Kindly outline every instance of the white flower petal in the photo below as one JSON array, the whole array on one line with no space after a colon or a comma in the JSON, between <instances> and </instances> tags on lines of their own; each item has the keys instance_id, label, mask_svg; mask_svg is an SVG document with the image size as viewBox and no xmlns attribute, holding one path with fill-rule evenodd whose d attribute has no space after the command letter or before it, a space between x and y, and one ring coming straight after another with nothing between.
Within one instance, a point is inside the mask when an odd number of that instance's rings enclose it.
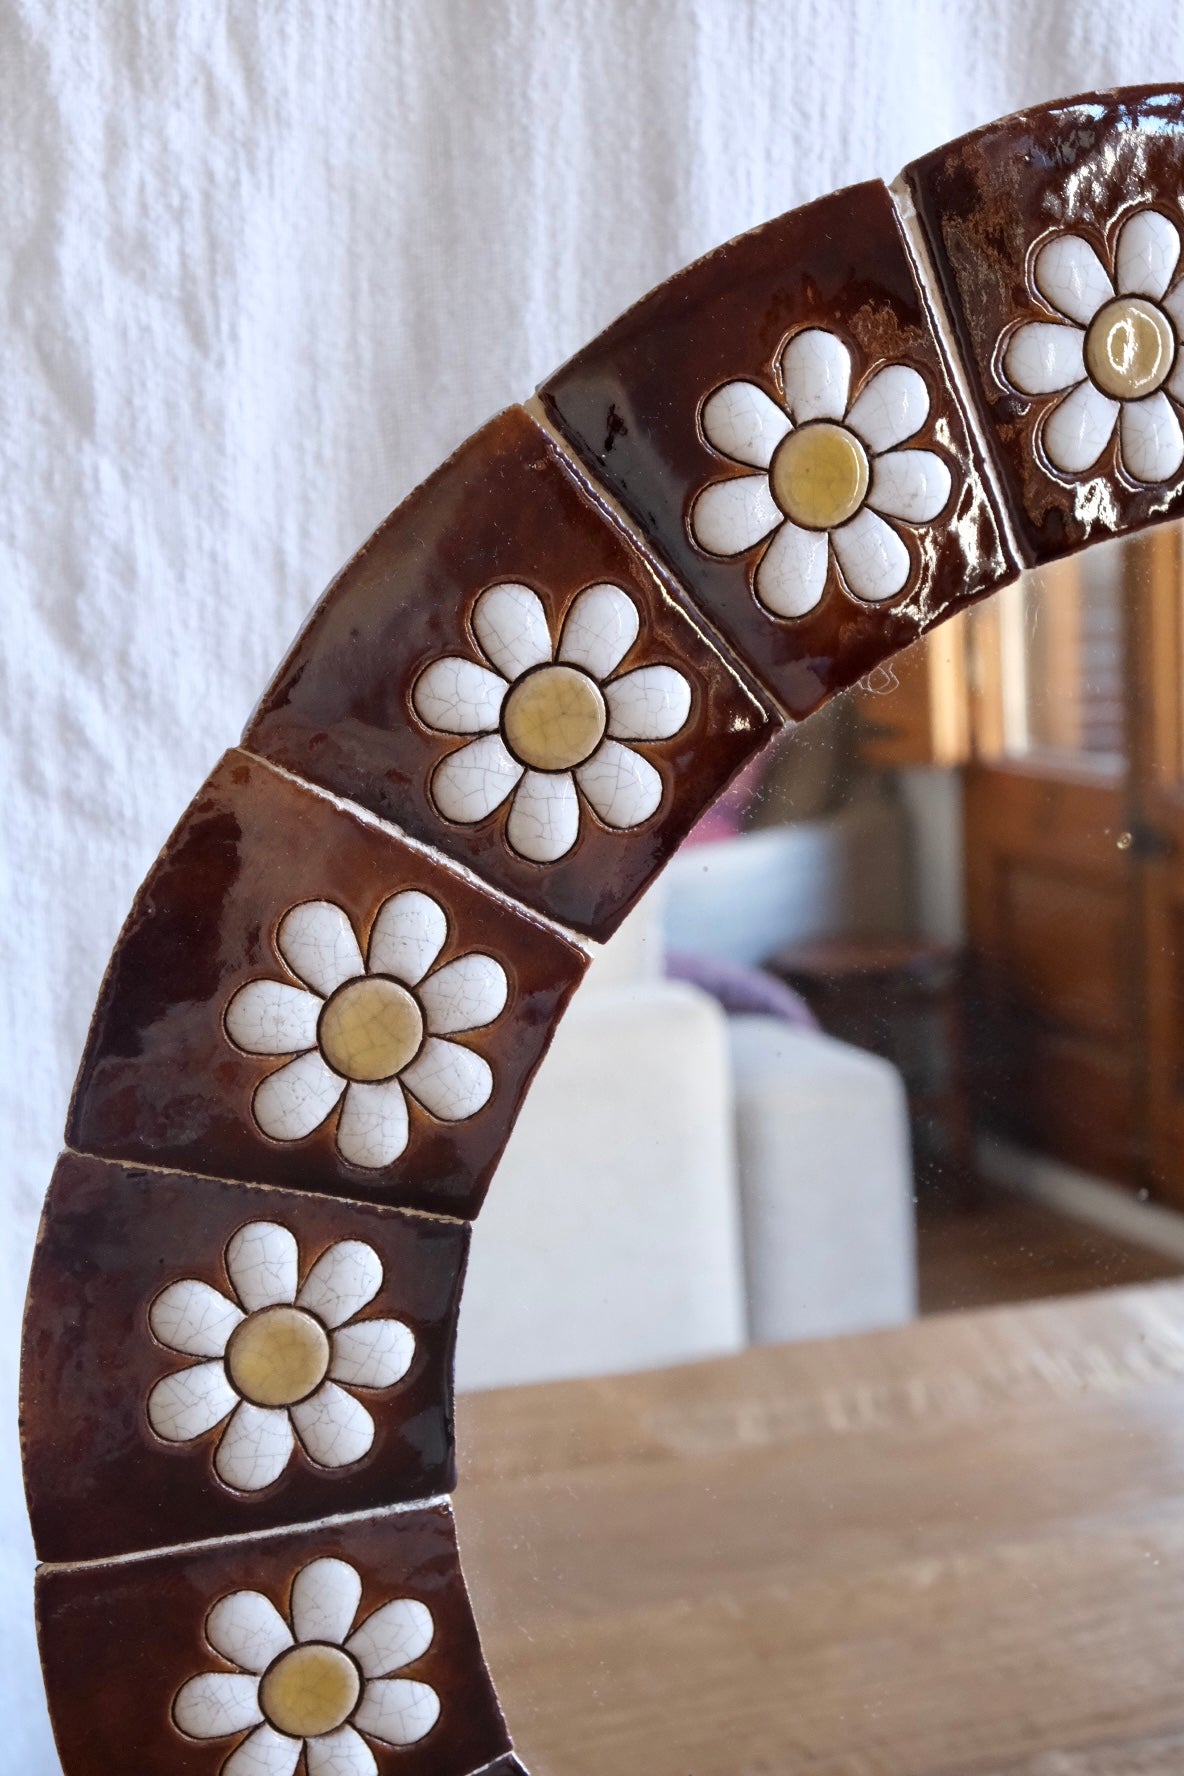
<instances>
[{"instance_id":1,"label":"white flower petal","mask_svg":"<svg viewBox=\"0 0 1184 1776\"><path fill-rule=\"evenodd\" d=\"M436 1692L425 1684L405 1679L377 1679L366 1683L361 1703L354 1718L358 1728L383 1743L393 1746L412 1745L429 1733L439 1717L440 1705Z\"/></svg>"},{"instance_id":2,"label":"white flower petal","mask_svg":"<svg viewBox=\"0 0 1184 1776\"><path fill-rule=\"evenodd\" d=\"M555 861L570 851L579 834L579 805L570 773L545 773L526 771L514 797L506 827L507 840L514 851L533 862L544 863Z\"/></svg>"},{"instance_id":3,"label":"white flower petal","mask_svg":"<svg viewBox=\"0 0 1184 1776\"><path fill-rule=\"evenodd\" d=\"M245 1590L231 1593L219 1599L209 1613L206 1623L206 1637L212 1647L224 1658L249 1673L262 1674L275 1659L293 1644L293 1636L287 1624L270 1599L258 1591Z\"/></svg>"},{"instance_id":4,"label":"white flower petal","mask_svg":"<svg viewBox=\"0 0 1184 1776\"><path fill-rule=\"evenodd\" d=\"M215 1471L224 1484L239 1492L255 1492L266 1488L277 1480L289 1462L294 1446L294 1438L287 1410L264 1408L244 1400L238 1406L220 1440L214 1459Z\"/></svg>"},{"instance_id":5,"label":"white flower petal","mask_svg":"<svg viewBox=\"0 0 1184 1776\"><path fill-rule=\"evenodd\" d=\"M281 921L276 936L277 947L286 964L298 978L325 998L345 981L361 973L363 969L361 952L349 918L341 907L330 901L318 900L302 903L292 908Z\"/></svg>"},{"instance_id":6,"label":"white flower petal","mask_svg":"<svg viewBox=\"0 0 1184 1776\"><path fill-rule=\"evenodd\" d=\"M390 896L380 908L371 931L368 949L367 966L370 972L389 975L408 986L415 986L435 961L447 937L447 916L439 903L422 891L409 890Z\"/></svg>"},{"instance_id":7,"label":"white flower petal","mask_svg":"<svg viewBox=\"0 0 1184 1776\"><path fill-rule=\"evenodd\" d=\"M1177 339L1184 338L1184 277L1171 288L1163 299L1162 305L1172 320Z\"/></svg>"},{"instance_id":8,"label":"white flower petal","mask_svg":"<svg viewBox=\"0 0 1184 1776\"><path fill-rule=\"evenodd\" d=\"M461 1121L476 1113L488 1102L493 1088L493 1073L484 1058L456 1043L432 1037L428 1039L420 1053L402 1075L403 1082L428 1112L443 1121Z\"/></svg>"},{"instance_id":9,"label":"white flower petal","mask_svg":"<svg viewBox=\"0 0 1184 1776\"><path fill-rule=\"evenodd\" d=\"M471 952L444 965L422 982L419 992L428 1030L432 1035L445 1035L485 1027L504 1010L508 995L508 981L504 968L493 958L481 952Z\"/></svg>"},{"instance_id":10,"label":"white flower petal","mask_svg":"<svg viewBox=\"0 0 1184 1776\"><path fill-rule=\"evenodd\" d=\"M396 1319L375 1318L342 1327L333 1334L331 1345L332 1353L329 1375L333 1380L351 1386L381 1390L393 1386L407 1373L415 1352L415 1336L408 1326Z\"/></svg>"},{"instance_id":11,"label":"white flower petal","mask_svg":"<svg viewBox=\"0 0 1184 1776\"><path fill-rule=\"evenodd\" d=\"M265 1722L239 1745L222 1766L218 1776L291 1776L296 1767L304 1741L279 1733Z\"/></svg>"},{"instance_id":12,"label":"white flower petal","mask_svg":"<svg viewBox=\"0 0 1184 1776\"><path fill-rule=\"evenodd\" d=\"M1163 214L1152 209L1142 209L1131 214L1121 228L1117 243L1115 283L1120 294L1139 295L1156 300L1161 299L1167 290L1180 256L1180 237L1176 226Z\"/></svg>"},{"instance_id":13,"label":"white flower petal","mask_svg":"<svg viewBox=\"0 0 1184 1776\"><path fill-rule=\"evenodd\" d=\"M586 587L572 602L564 620L557 657L563 663L581 668L599 681L617 668L637 638L640 620L636 604L622 589L608 582Z\"/></svg>"},{"instance_id":14,"label":"white flower petal","mask_svg":"<svg viewBox=\"0 0 1184 1776\"><path fill-rule=\"evenodd\" d=\"M315 1314L330 1329L337 1328L360 1312L376 1295L383 1282L383 1266L378 1254L366 1243L348 1238L331 1244L314 1262L296 1298L296 1305Z\"/></svg>"},{"instance_id":15,"label":"white flower petal","mask_svg":"<svg viewBox=\"0 0 1184 1776\"><path fill-rule=\"evenodd\" d=\"M183 1279L165 1288L152 1302L149 1312L149 1324L154 1337L169 1349L194 1357L220 1357L224 1354L230 1335L243 1318L242 1310L222 1293L199 1279Z\"/></svg>"},{"instance_id":16,"label":"white flower petal","mask_svg":"<svg viewBox=\"0 0 1184 1776\"><path fill-rule=\"evenodd\" d=\"M249 1312L276 1305L290 1305L295 1299L298 1280L299 1253L296 1239L288 1228L272 1222L260 1221L247 1224L237 1230L228 1243L226 1251L226 1263L228 1274L240 1301Z\"/></svg>"},{"instance_id":17,"label":"white flower petal","mask_svg":"<svg viewBox=\"0 0 1184 1776\"><path fill-rule=\"evenodd\" d=\"M378 1767L372 1751L358 1733L347 1724L335 1732L305 1741L307 1776L377 1776Z\"/></svg>"},{"instance_id":18,"label":"white flower petal","mask_svg":"<svg viewBox=\"0 0 1184 1776\"><path fill-rule=\"evenodd\" d=\"M356 1570L347 1562L331 1557L321 1557L307 1564L298 1572L292 1586L290 1610L293 1628L297 1641L342 1644L348 1635L361 1600L362 1582Z\"/></svg>"},{"instance_id":19,"label":"white flower petal","mask_svg":"<svg viewBox=\"0 0 1184 1776\"><path fill-rule=\"evenodd\" d=\"M196 1365L170 1374L156 1383L148 1395L146 1408L149 1421L156 1435L168 1442L187 1442L203 1435L226 1418L238 1403L238 1396L227 1379L223 1362L214 1361Z\"/></svg>"},{"instance_id":20,"label":"white flower petal","mask_svg":"<svg viewBox=\"0 0 1184 1776\"><path fill-rule=\"evenodd\" d=\"M1184 350L1178 350L1175 366L1164 387L1166 392L1178 403L1184 405Z\"/></svg>"},{"instance_id":21,"label":"white flower petal","mask_svg":"<svg viewBox=\"0 0 1184 1776\"><path fill-rule=\"evenodd\" d=\"M690 683L684 675L671 666L659 664L641 667L623 675L603 688L609 716L607 732L611 738L626 740L661 740L673 737L685 726L690 712L692 696Z\"/></svg>"},{"instance_id":22,"label":"white flower petal","mask_svg":"<svg viewBox=\"0 0 1184 1776\"><path fill-rule=\"evenodd\" d=\"M1184 458L1184 437L1179 418L1171 403L1161 391L1141 400L1123 402L1120 421L1120 449L1123 468L1132 479L1147 485L1173 481L1178 474Z\"/></svg>"},{"instance_id":23,"label":"white flower petal","mask_svg":"<svg viewBox=\"0 0 1184 1776\"><path fill-rule=\"evenodd\" d=\"M1108 398L1088 380L1081 383L1057 404L1050 413L1042 430L1041 439L1045 453L1055 469L1068 474L1078 474L1088 469L1096 462L1112 435L1119 411L1119 402Z\"/></svg>"},{"instance_id":24,"label":"white flower petal","mask_svg":"<svg viewBox=\"0 0 1184 1776\"><path fill-rule=\"evenodd\" d=\"M1026 394L1037 395L1068 389L1085 376L1084 356L1084 332L1075 326L1041 321L1024 324L1012 335L1004 355L1004 370L1013 387Z\"/></svg>"},{"instance_id":25,"label":"white flower petal","mask_svg":"<svg viewBox=\"0 0 1184 1776\"><path fill-rule=\"evenodd\" d=\"M290 1054L309 1049L315 1044L317 1024L323 1001L318 995L278 980L261 978L247 983L234 994L227 1007L224 1021L227 1035L236 1046L247 1053L265 1055Z\"/></svg>"},{"instance_id":26,"label":"white flower petal","mask_svg":"<svg viewBox=\"0 0 1184 1776\"><path fill-rule=\"evenodd\" d=\"M926 523L937 517L949 500L952 484L950 471L946 463L933 452L917 449L904 449L886 453L873 459L870 489L867 496L867 504L880 513L912 523Z\"/></svg>"},{"instance_id":27,"label":"white flower petal","mask_svg":"<svg viewBox=\"0 0 1184 1776\"><path fill-rule=\"evenodd\" d=\"M258 1704L258 1677L241 1673L202 1673L190 1679L180 1687L173 1702L173 1720L181 1732L194 1739L223 1738L256 1725L264 1719Z\"/></svg>"},{"instance_id":28,"label":"white flower petal","mask_svg":"<svg viewBox=\"0 0 1184 1776\"><path fill-rule=\"evenodd\" d=\"M412 1664L427 1652L434 1638L434 1624L430 1609L419 1599L397 1598L385 1604L371 1614L348 1641L346 1650L356 1659L366 1679L381 1678Z\"/></svg>"},{"instance_id":29,"label":"white flower petal","mask_svg":"<svg viewBox=\"0 0 1184 1776\"><path fill-rule=\"evenodd\" d=\"M826 582L829 560L829 548L827 532L807 530L786 519L759 561L754 578L754 589L761 604L776 616L787 618L800 617L816 607L822 597Z\"/></svg>"},{"instance_id":30,"label":"white flower petal","mask_svg":"<svg viewBox=\"0 0 1184 1776\"><path fill-rule=\"evenodd\" d=\"M810 328L798 333L788 342L781 356L781 371L789 412L797 425L813 420L841 420L846 409L850 386L851 362L847 347L833 334L820 328Z\"/></svg>"},{"instance_id":31,"label":"white flower petal","mask_svg":"<svg viewBox=\"0 0 1184 1776\"><path fill-rule=\"evenodd\" d=\"M690 524L694 541L707 553L727 557L742 553L753 547L781 521L782 514L771 494L767 475L759 474L712 482L696 498L691 514Z\"/></svg>"},{"instance_id":32,"label":"white flower petal","mask_svg":"<svg viewBox=\"0 0 1184 1776\"><path fill-rule=\"evenodd\" d=\"M613 829L622 830L636 827L651 817L660 805L663 792L662 778L653 765L639 754L615 740L606 739L589 760L576 769L576 778L581 790L602 822Z\"/></svg>"},{"instance_id":33,"label":"white flower petal","mask_svg":"<svg viewBox=\"0 0 1184 1776\"><path fill-rule=\"evenodd\" d=\"M505 679L512 681L526 671L552 659L552 648L546 616L539 597L528 587L518 584L500 584L487 589L475 603L472 620L473 631L485 656Z\"/></svg>"},{"instance_id":34,"label":"white flower petal","mask_svg":"<svg viewBox=\"0 0 1184 1776\"><path fill-rule=\"evenodd\" d=\"M908 549L897 531L876 514L865 507L849 522L831 533L831 542L849 590L858 598L871 602L880 602L897 596L903 589L909 577L911 563Z\"/></svg>"},{"instance_id":35,"label":"white flower petal","mask_svg":"<svg viewBox=\"0 0 1184 1776\"><path fill-rule=\"evenodd\" d=\"M307 1136L323 1123L340 1098L345 1082L327 1066L319 1051L315 1049L298 1056L264 1078L256 1089L252 1101L252 1113L261 1133L277 1141L295 1141Z\"/></svg>"},{"instance_id":36,"label":"white flower petal","mask_svg":"<svg viewBox=\"0 0 1184 1776\"><path fill-rule=\"evenodd\" d=\"M319 1467L333 1469L350 1465L365 1456L373 1445L375 1430L373 1417L355 1397L331 1381L326 1381L311 1397L293 1405L290 1410L294 1427L309 1458Z\"/></svg>"},{"instance_id":37,"label":"white flower petal","mask_svg":"<svg viewBox=\"0 0 1184 1776\"><path fill-rule=\"evenodd\" d=\"M894 363L885 366L874 374L865 386L847 414L845 424L861 438L871 452L878 453L891 449L915 434L926 421L929 410L929 393L924 380L916 369L906 364Z\"/></svg>"},{"instance_id":38,"label":"white flower petal","mask_svg":"<svg viewBox=\"0 0 1184 1776\"><path fill-rule=\"evenodd\" d=\"M476 740L445 757L436 768L431 781L431 795L442 817L458 824L472 824L485 818L503 804L523 774L523 766L511 755L499 732Z\"/></svg>"},{"instance_id":39,"label":"white flower petal","mask_svg":"<svg viewBox=\"0 0 1184 1776\"><path fill-rule=\"evenodd\" d=\"M1061 234L1048 241L1037 254L1034 268L1035 284L1051 306L1070 320L1086 326L1102 305L1114 296L1114 287L1094 248L1082 237L1072 234Z\"/></svg>"},{"instance_id":40,"label":"white flower petal","mask_svg":"<svg viewBox=\"0 0 1184 1776\"><path fill-rule=\"evenodd\" d=\"M450 734L479 734L496 729L507 688L506 680L477 662L461 657L446 657L435 661L421 673L414 686L412 701L416 713L424 724L433 730Z\"/></svg>"},{"instance_id":41,"label":"white flower petal","mask_svg":"<svg viewBox=\"0 0 1184 1776\"><path fill-rule=\"evenodd\" d=\"M776 446L790 429L790 421L783 409L763 390L751 382L736 380L717 388L703 405L701 419L703 433L710 445L722 455L750 467L767 468Z\"/></svg>"},{"instance_id":42,"label":"white flower petal","mask_svg":"<svg viewBox=\"0 0 1184 1776\"><path fill-rule=\"evenodd\" d=\"M393 1164L405 1150L409 1135L409 1125L406 1101L400 1079L396 1078L376 1083L351 1082L347 1090L337 1130L337 1148L345 1162L367 1169L379 1169Z\"/></svg>"}]
</instances>

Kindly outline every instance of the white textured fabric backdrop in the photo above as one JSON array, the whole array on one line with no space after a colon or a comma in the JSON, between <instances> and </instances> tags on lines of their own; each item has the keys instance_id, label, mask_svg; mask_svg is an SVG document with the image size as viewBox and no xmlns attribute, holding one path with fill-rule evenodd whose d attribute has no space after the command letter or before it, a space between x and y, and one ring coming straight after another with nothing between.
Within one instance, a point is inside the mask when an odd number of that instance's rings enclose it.
<instances>
[{"instance_id":1,"label":"white textured fabric backdrop","mask_svg":"<svg viewBox=\"0 0 1184 1776\"><path fill-rule=\"evenodd\" d=\"M0 1403L0 1769L45 1776L57 1769L36 1677L14 1418L19 1309L38 1209L57 1148L70 1082L105 959L137 883L199 780L237 732L292 633L329 575L395 502L485 417L519 396L649 285L728 236L836 186L897 168L939 141L1020 105L1092 86L1179 77L1184 60L1179 0L797 0L97 0L0 0L0 151L3 173L4 392L0 403L4 916L0 928L5 1142Z\"/></svg>"}]
</instances>

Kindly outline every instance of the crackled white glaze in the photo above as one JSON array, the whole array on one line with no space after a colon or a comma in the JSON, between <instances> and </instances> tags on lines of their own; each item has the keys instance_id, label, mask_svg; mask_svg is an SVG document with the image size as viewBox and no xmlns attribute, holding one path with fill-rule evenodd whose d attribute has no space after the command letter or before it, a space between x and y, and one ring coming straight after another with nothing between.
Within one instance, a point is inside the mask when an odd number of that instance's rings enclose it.
<instances>
[{"instance_id":1,"label":"crackled white glaze","mask_svg":"<svg viewBox=\"0 0 1184 1776\"><path fill-rule=\"evenodd\" d=\"M918 526L934 522L949 503L953 485L949 466L934 450L899 448L926 424L930 395L923 376L912 366L898 362L878 367L851 401L852 360L847 344L826 329L809 328L791 337L780 355L779 370L785 394L784 412L751 383L736 380L714 391L703 404L699 421L710 445L734 463L766 470L709 482L698 494L691 509L691 535L704 553L730 558L761 548L751 578L758 601L774 617L794 620L815 609L824 595L834 559L846 589L858 599L876 603L901 595L908 586L914 562L896 523Z\"/></svg>"},{"instance_id":2,"label":"crackled white glaze","mask_svg":"<svg viewBox=\"0 0 1184 1776\"><path fill-rule=\"evenodd\" d=\"M771 614L787 618L799 617L813 609L822 599L829 569L830 552L828 534L823 531L808 531L785 519L758 561L754 577L755 590L760 601Z\"/></svg>"},{"instance_id":3,"label":"crackled white glaze","mask_svg":"<svg viewBox=\"0 0 1184 1776\"><path fill-rule=\"evenodd\" d=\"M783 520L784 516L771 492L768 475L762 474L736 477L708 484L697 497L692 510L691 525L695 540L706 552L723 557L731 557L745 552L767 537Z\"/></svg>"},{"instance_id":4,"label":"crackled white glaze","mask_svg":"<svg viewBox=\"0 0 1184 1776\"><path fill-rule=\"evenodd\" d=\"M847 407L851 376L851 362L849 350L836 335L820 328L810 328L796 334L785 346L780 359L780 369L789 415L795 425L801 426L811 421L836 421L842 419Z\"/></svg>"},{"instance_id":5,"label":"crackled white glaze","mask_svg":"<svg viewBox=\"0 0 1184 1776\"><path fill-rule=\"evenodd\" d=\"M502 698L488 697L483 706L489 728L440 760L431 777L431 794L441 816L458 824L476 824L509 803L504 828L507 845L519 856L542 866L568 855L580 835L581 798L607 828L626 831L647 821L662 802L661 775L633 746L673 738L688 722L692 700L690 683L678 669L663 662L614 677L639 636L641 615L624 589L603 581L581 590L570 604L553 650L539 597L525 587L500 584L483 591L473 609L472 630L488 661L502 674ZM458 738L474 732L477 687L487 683L465 672L473 662L451 657L431 663L412 688L412 705L421 723ZM441 1093L426 1048L403 1078L426 1105ZM475 1077L475 1069L453 1059L450 1070ZM410 1082L412 1070L426 1083L427 1096ZM462 699L454 687L471 685L474 692Z\"/></svg>"},{"instance_id":6,"label":"crackled white glaze","mask_svg":"<svg viewBox=\"0 0 1184 1776\"><path fill-rule=\"evenodd\" d=\"M389 1390L407 1373L415 1351L414 1333L400 1320L384 1317L357 1319L382 1286L382 1262L372 1247L354 1239L335 1242L317 1257L300 1284L298 1244L289 1230L274 1222L254 1222L236 1231L226 1249L226 1269L235 1300L196 1277L169 1284L149 1306L149 1324L158 1342L180 1355L203 1359L162 1377L149 1392L145 1410L153 1430L165 1442L189 1443L226 1422L214 1454L214 1471L227 1487L243 1492L259 1491L279 1480L299 1443L310 1461L326 1470L350 1465L367 1455L376 1433L372 1415L349 1389Z\"/></svg>"},{"instance_id":7,"label":"crackled white glaze","mask_svg":"<svg viewBox=\"0 0 1184 1776\"><path fill-rule=\"evenodd\" d=\"M748 381L733 381L716 390L703 405L701 423L705 437L716 450L735 461L757 468L767 468L777 445L790 429L787 415L765 391Z\"/></svg>"},{"instance_id":8,"label":"crackled white glaze","mask_svg":"<svg viewBox=\"0 0 1184 1776\"><path fill-rule=\"evenodd\" d=\"M1114 243L1113 276L1092 244L1070 231L1054 236L1039 248L1032 263L1033 292L1060 318L1025 320L1003 340L1002 373L1011 387L1028 396L1062 395L1038 424L1038 437L1045 460L1056 473L1074 478L1092 472L1118 430L1118 465L1129 480L1144 486L1173 481L1184 467L1184 356L1179 349L1184 333L1184 281L1177 276L1182 242L1177 224L1157 210L1143 208L1126 217Z\"/></svg>"},{"instance_id":9,"label":"crackled white glaze","mask_svg":"<svg viewBox=\"0 0 1184 1776\"><path fill-rule=\"evenodd\" d=\"M360 1605L362 1590L360 1576L350 1564L337 1558L321 1557L304 1566L297 1574L293 1582L290 1601L292 1628L297 1642L319 1641L344 1643Z\"/></svg>"},{"instance_id":10,"label":"crackled white glaze","mask_svg":"<svg viewBox=\"0 0 1184 1776\"><path fill-rule=\"evenodd\" d=\"M231 998L223 1019L228 1039L246 1053L272 1056L289 1052L293 1057L258 1082L250 1106L259 1131L272 1140L287 1142L307 1138L339 1108L334 1139L343 1160L364 1169L382 1169L395 1163L407 1147L412 1129L404 1087L426 1070L432 1077L449 1072L438 1051L443 1037L484 1028L503 1012L509 995L505 970L492 958L474 951L432 971L447 938L448 922L444 908L428 894L410 889L390 896L377 911L364 960L348 916L334 902L305 902L285 914L277 930L277 949L290 970L309 985L300 988L267 977L244 983ZM468 1082L462 1091L439 1090L419 1100L442 1120L461 1120L481 1110L493 1089L489 1064L470 1055L451 1060L452 1070ZM477 1076L487 1083L483 1094L471 1088ZM306 1045L301 1052L289 1038L298 1033Z\"/></svg>"},{"instance_id":11,"label":"crackled white glaze","mask_svg":"<svg viewBox=\"0 0 1184 1776\"><path fill-rule=\"evenodd\" d=\"M195 1740L215 1740L253 1729L221 1767L225 1776L291 1776L302 1756L310 1776L375 1776L377 1766L370 1740L391 1748L415 1744L430 1732L440 1715L440 1699L430 1684L394 1675L427 1654L435 1637L431 1610L419 1599L395 1598L376 1609L350 1634L363 1594L360 1576L346 1561L321 1557L299 1570L291 1587L290 1625L269 1598L256 1591L231 1592L216 1601L206 1619L206 1637L213 1651L237 1670L200 1673L182 1684L173 1701L173 1719L180 1732Z\"/></svg>"},{"instance_id":12,"label":"crackled white glaze","mask_svg":"<svg viewBox=\"0 0 1184 1776\"><path fill-rule=\"evenodd\" d=\"M584 589L573 600L562 626L557 654L561 662L581 668L596 681L607 679L619 666L637 639L640 626L639 614L633 601L623 590L609 583L600 583Z\"/></svg>"}]
</instances>

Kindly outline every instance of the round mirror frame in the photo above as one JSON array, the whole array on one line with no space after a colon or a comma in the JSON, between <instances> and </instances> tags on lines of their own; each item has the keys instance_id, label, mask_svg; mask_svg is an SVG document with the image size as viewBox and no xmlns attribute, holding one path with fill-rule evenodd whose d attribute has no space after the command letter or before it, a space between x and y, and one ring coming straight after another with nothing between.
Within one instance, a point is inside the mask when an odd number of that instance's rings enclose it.
<instances>
[{"instance_id":1,"label":"round mirror frame","mask_svg":"<svg viewBox=\"0 0 1184 1776\"><path fill-rule=\"evenodd\" d=\"M148 1768L256 1776L369 1776L397 1768L418 1776L520 1776L468 1607L452 1523L452 1352L469 1229L532 1076L583 968L706 808L786 720L799 720L933 625L1044 560L1184 512L1184 100L1179 89L1145 88L1067 100L1004 119L913 163L891 188L874 181L807 206L721 248L651 293L517 407L491 421L385 522L324 595L234 749L198 793L139 893L102 987L33 1264L23 1357L22 1424L47 1692L66 1776Z\"/></svg>"}]
</instances>

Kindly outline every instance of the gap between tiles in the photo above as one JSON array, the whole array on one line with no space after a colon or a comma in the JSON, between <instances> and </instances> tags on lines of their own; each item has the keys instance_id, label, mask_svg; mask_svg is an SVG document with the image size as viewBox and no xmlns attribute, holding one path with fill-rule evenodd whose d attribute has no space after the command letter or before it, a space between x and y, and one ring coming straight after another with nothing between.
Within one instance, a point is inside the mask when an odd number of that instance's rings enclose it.
<instances>
[{"instance_id":1,"label":"gap between tiles","mask_svg":"<svg viewBox=\"0 0 1184 1776\"><path fill-rule=\"evenodd\" d=\"M171 1544L83 1561L40 1562L36 1570L42 1574L120 1567L192 1551L307 1534L368 1521L378 1521L415 1512L443 1509L454 1522L450 1494L435 1494L425 1498L352 1512L332 1514L316 1519L253 1530L230 1532L224 1535Z\"/></svg>"},{"instance_id":2,"label":"gap between tiles","mask_svg":"<svg viewBox=\"0 0 1184 1776\"><path fill-rule=\"evenodd\" d=\"M988 432L969 381L967 365L959 349L955 328L933 259L930 243L917 212L906 174L903 170L887 187L896 210L906 248L951 387L959 400L968 438L982 482L989 497L1004 545L1017 575L1028 565L1021 549L1009 505L990 446Z\"/></svg>"},{"instance_id":3,"label":"gap between tiles","mask_svg":"<svg viewBox=\"0 0 1184 1776\"><path fill-rule=\"evenodd\" d=\"M354 1198L314 1189L239 1178L229 1178L216 1173L198 1172L175 1166L166 1166L140 1159L126 1160L64 1144L59 1158L65 1155L119 1169L130 1175L145 1172L173 1179L183 1177L266 1193L298 1201L309 1198L322 1202L364 1209L375 1209L424 1221L472 1227L472 1219L460 1215L452 1216L440 1211L405 1206L394 1202L386 1204L363 1198Z\"/></svg>"},{"instance_id":4,"label":"gap between tiles","mask_svg":"<svg viewBox=\"0 0 1184 1776\"><path fill-rule=\"evenodd\" d=\"M607 486L597 480L586 463L575 454L574 446L549 416L541 396L536 392L520 404L537 426L548 435L569 472L596 504L603 508L608 519L620 529L664 590L667 584L677 592L680 612L735 679L766 711L781 721L784 730L799 725L765 685L754 675L704 613L673 568L658 556L650 539Z\"/></svg>"},{"instance_id":5,"label":"gap between tiles","mask_svg":"<svg viewBox=\"0 0 1184 1776\"><path fill-rule=\"evenodd\" d=\"M398 841L518 915L560 936L591 959L604 947L601 942L575 931L491 884L469 867L438 851L431 845L362 806L321 786L241 744L236 744L229 751L240 753L269 772L332 806L335 810Z\"/></svg>"}]
</instances>

